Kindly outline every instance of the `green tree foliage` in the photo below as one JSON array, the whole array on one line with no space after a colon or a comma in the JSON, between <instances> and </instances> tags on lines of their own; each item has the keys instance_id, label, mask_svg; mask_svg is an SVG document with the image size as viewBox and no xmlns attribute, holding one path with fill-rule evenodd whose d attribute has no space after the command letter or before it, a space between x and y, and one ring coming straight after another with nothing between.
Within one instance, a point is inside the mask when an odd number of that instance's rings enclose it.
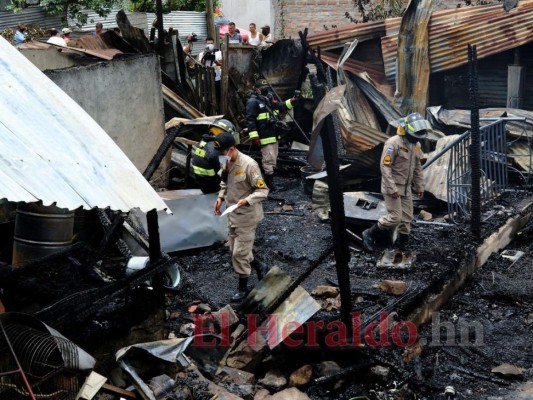
<instances>
[{"instance_id":1,"label":"green tree foliage","mask_svg":"<svg viewBox=\"0 0 533 400\"><path fill-rule=\"evenodd\" d=\"M44 10L51 15L62 15L66 14L68 17L78 21L80 25L86 24L88 21L88 16L82 11L87 10L93 10L99 15L103 17L109 14L112 8L122 7L124 3L124 0L41 0L40 3ZM15 12L20 11L27 6L24 0L13 0L11 5L7 8Z\"/></svg>"},{"instance_id":2,"label":"green tree foliage","mask_svg":"<svg viewBox=\"0 0 533 400\"><path fill-rule=\"evenodd\" d=\"M171 11L206 11L206 0L163 0L163 12L167 13ZM156 12L155 0L131 0L131 4L130 7L132 11L147 12ZM213 0L214 6L220 6L220 1L218 0Z\"/></svg>"}]
</instances>

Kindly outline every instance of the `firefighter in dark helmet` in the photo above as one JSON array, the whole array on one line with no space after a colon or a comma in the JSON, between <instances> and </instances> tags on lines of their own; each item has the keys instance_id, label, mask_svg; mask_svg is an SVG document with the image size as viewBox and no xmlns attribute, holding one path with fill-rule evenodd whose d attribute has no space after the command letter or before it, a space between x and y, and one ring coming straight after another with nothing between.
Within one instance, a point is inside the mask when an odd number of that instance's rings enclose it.
<instances>
[{"instance_id":1,"label":"firefighter in dark helmet","mask_svg":"<svg viewBox=\"0 0 533 400\"><path fill-rule=\"evenodd\" d=\"M229 121L225 119L220 119L212 124L208 134L203 135L199 146L194 150L194 154L191 162L196 182L204 194L219 192L221 179L219 172L221 168L220 157L222 156L220 152L215 146L214 141L216 137L223 133L228 133L237 138L235 126Z\"/></svg>"},{"instance_id":2,"label":"firefighter in dark helmet","mask_svg":"<svg viewBox=\"0 0 533 400\"><path fill-rule=\"evenodd\" d=\"M278 101L275 97L271 87L265 79L259 79L254 86L254 91L248 100L246 106L246 117L248 125L249 138L261 145L262 165L264 173L265 181L271 192L275 191L274 178L274 170L277 164L278 150L278 114L283 111L287 111L293 108L299 98L294 97L283 102Z\"/></svg>"}]
</instances>

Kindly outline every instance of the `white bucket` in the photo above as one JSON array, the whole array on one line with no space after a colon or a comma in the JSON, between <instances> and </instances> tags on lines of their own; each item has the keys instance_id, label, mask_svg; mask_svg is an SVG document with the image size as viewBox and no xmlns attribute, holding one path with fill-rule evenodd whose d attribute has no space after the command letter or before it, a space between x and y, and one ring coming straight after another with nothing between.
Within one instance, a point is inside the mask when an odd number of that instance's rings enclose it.
<instances>
[{"instance_id":1,"label":"white bucket","mask_svg":"<svg viewBox=\"0 0 533 400\"><path fill-rule=\"evenodd\" d=\"M149 261L149 257L145 256L142 257L138 256L134 256L129 260L127 265L126 268L126 275L128 276L139 270L143 269L147 266Z\"/></svg>"}]
</instances>

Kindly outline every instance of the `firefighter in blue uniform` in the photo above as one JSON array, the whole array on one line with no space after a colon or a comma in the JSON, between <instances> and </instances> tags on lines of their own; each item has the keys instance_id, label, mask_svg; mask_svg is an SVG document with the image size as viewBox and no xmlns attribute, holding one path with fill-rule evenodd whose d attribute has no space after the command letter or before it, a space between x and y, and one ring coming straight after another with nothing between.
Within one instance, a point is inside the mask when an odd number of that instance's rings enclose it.
<instances>
[{"instance_id":1,"label":"firefighter in blue uniform","mask_svg":"<svg viewBox=\"0 0 533 400\"><path fill-rule=\"evenodd\" d=\"M292 109L298 99L294 97L282 103L275 99L268 83L265 79L259 79L254 86L254 92L248 100L246 106L246 117L248 125L249 134L249 138L254 141L258 141L261 147L262 161L262 165L266 184L271 192L276 190L274 183L274 170L277 164L278 150L278 133L277 125L279 112L286 111Z\"/></svg>"}]
</instances>

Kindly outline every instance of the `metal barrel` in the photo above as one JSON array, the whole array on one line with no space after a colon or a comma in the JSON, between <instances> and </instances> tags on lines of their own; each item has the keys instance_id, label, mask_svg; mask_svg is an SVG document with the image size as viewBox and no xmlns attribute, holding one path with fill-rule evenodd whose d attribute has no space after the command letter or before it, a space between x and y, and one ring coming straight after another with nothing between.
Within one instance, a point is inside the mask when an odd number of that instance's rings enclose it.
<instances>
[{"instance_id":1,"label":"metal barrel","mask_svg":"<svg viewBox=\"0 0 533 400\"><path fill-rule=\"evenodd\" d=\"M24 265L32 261L55 253L64 249L72 244L74 223L74 212L65 209L61 209L54 206L46 206L24 203L20 203L17 208L15 223L15 228L12 264L19 267Z\"/></svg>"}]
</instances>

